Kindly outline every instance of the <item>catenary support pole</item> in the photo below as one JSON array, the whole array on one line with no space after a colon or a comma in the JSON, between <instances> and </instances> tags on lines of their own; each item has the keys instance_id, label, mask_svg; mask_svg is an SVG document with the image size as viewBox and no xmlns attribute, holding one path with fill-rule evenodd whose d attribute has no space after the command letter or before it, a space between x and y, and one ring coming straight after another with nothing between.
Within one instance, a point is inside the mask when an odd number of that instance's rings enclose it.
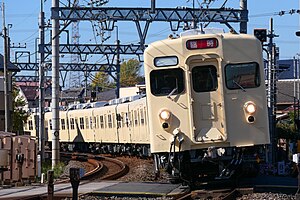
<instances>
[{"instance_id":1,"label":"catenary support pole","mask_svg":"<svg viewBox=\"0 0 300 200\"><path fill-rule=\"evenodd\" d=\"M2 6L2 10L3 24L3 28L4 46L3 67L4 69L4 97L5 115L5 132L7 132L11 130L10 125L10 113L9 104L10 106L9 97L9 91L8 82L9 84L8 77L8 71L9 55L9 48L7 30L5 22L5 6L3 1Z\"/></svg>"},{"instance_id":2,"label":"catenary support pole","mask_svg":"<svg viewBox=\"0 0 300 200\"><path fill-rule=\"evenodd\" d=\"M45 55L43 50L45 42L45 32L44 27L45 29L45 23L44 18L45 18L43 10L43 0L41 0L41 10L39 18L39 36L40 40L39 57L40 55L39 64L39 130L39 143L38 150L39 148L40 161L44 161L44 55Z\"/></svg>"},{"instance_id":3,"label":"catenary support pole","mask_svg":"<svg viewBox=\"0 0 300 200\"><path fill-rule=\"evenodd\" d=\"M59 85L59 20L57 19L52 19L52 168L54 168L56 164L57 165L60 160L59 149L59 94L60 90ZM59 0L52 0L52 8L58 8L59 6ZM57 10L53 9L52 12L52 17L54 16L58 16L59 14Z\"/></svg>"},{"instance_id":4,"label":"catenary support pole","mask_svg":"<svg viewBox=\"0 0 300 200\"><path fill-rule=\"evenodd\" d=\"M240 33L245 33L246 35L247 31L247 27L248 15L247 4L247 0L240 0L240 8L242 11L241 15L241 19L242 21L240 23Z\"/></svg>"}]
</instances>

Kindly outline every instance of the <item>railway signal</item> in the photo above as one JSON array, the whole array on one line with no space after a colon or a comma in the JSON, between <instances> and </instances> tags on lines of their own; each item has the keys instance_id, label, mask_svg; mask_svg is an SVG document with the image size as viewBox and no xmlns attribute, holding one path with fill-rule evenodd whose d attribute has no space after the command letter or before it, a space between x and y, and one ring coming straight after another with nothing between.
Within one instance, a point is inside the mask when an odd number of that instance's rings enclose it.
<instances>
[{"instance_id":1,"label":"railway signal","mask_svg":"<svg viewBox=\"0 0 300 200\"><path fill-rule=\"evenodd\" d=\"M267 29L254 29L254 33L255 37L261 41L263 43L267 41Z\"/></svg>"}]
</instances>

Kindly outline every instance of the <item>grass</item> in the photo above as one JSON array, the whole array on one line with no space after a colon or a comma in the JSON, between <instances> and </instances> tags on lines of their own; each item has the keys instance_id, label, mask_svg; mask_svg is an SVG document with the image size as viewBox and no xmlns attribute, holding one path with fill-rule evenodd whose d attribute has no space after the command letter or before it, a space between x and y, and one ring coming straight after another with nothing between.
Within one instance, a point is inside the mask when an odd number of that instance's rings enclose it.
<instances>
[{"instance_id":1,"label":"grass","mask_svg":"<svg viewBox=\"0 0 300 200\"><path fill-rule=\"evenodd\" d=\"M66 167L65 163L61 162L60 162L52 169L52 164L51 160L47 160L49 161L45 161L42 165L42 173L48 174L47 173L49 170L53 170L54 172L54 179L59 178L60 176L64 171L65 165Z\"/></svg>"}]
</instances>

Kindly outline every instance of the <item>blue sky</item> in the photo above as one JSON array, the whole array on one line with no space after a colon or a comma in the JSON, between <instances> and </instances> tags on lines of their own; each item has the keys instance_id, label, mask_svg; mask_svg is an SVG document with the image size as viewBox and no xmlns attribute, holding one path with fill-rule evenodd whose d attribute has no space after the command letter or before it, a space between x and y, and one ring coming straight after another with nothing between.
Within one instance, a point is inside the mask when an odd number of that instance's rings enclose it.
<instances>
[{"instance_id":1,"label":"blue sky","mask_svg":"<svg viewBox=\"0 0 300 200\"><path fill-rule=\"evenodd\" d=\"M282 16L274 15L280 11L288 11L292 9L299 9L299 1L295 0L248 0L249 19L248 26L248 33L252 34L254 28L269 28L269 21L273 16L275 33L280 36L274 40L280 49L280 59L286 59L291 58L297 54L300 50L300 38L295 37L295 31L300 30L299 19L299 14L286 14ZM16 51L24 50L34 53L36 40L38 36L38 17L40 10L40 0L4 0L5 4L6 20L6 24L14 24L10 30L11 42L16 44L21 43L21 45L27 43L27 49L12 49L12 54ZM134 43L138 43L138 35L134 23L128 22L118 22L120 39L122 44ZM152 23L148 32L147 43L166 38L171 32L168 23ZM150 0L110 0L106 6L131 7L150 7ZM80 43L95 43L95 37L91 27L91 22L80 22ZM169 7L173 8L177 6L192 6L192 1L182 0L166 0L160 1L156 0L156 7ZM51 0L46 0L44 8L46 19L50 19ZM235 8L239 8L239 0L228 0L227 7ZM218 8L226 0L216 0L211 4L211 8ZM221 27L228 31L226 26L213 23L209 27ZM114 43L116 33L112 33L111 38L107 43ZM80 0L80 5L86 5L89 0ZM3 52L3 41L0 40L0 52ZM238 24L232 24L238 32ZM101 38L96 37L98 44ZM66 0L61 0L61 2L66 3ZM196 0L194 4L199 5ZM2 20L0 20L1 24L2 29ZM198 2L203 2L202 0Z\"/></svg>"}]
</instances>

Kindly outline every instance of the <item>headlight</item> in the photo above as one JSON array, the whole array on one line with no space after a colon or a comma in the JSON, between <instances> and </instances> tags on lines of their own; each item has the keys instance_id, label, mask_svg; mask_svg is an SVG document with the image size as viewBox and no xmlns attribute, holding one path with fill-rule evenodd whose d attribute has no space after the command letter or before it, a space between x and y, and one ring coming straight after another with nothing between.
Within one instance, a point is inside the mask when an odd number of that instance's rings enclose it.
<instances>
[{"instance_id":1,"label":"headlight","mask_svg":"<svg viewBox=\"0 0 300 200\"><path fill-rule=\"evenodd\" d=\"M163 110L159 113L159 117L163 120L168 120L170 118L171 114L172 113L168 110Z\"/></svg>"},{"instance_id":2,"label":"headlight","mask_svg":"<svg viewBox=\"0 0 300 200\"><path fill-rule=\"evenodd\" d=\"M244 107L246 112L250 114L253 114L256 110L256 105L252 102L248 102L246 103L245 103Z\"/></svg>"}]
</instances>

